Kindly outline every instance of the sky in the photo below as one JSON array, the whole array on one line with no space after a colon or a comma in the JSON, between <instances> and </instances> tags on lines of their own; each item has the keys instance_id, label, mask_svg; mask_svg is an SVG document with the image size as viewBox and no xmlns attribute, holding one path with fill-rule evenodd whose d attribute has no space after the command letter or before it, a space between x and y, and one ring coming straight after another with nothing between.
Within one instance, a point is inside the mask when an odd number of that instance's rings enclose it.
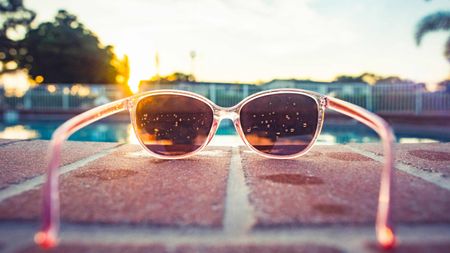
<instances>
[{"instance_id":1,"label":"sky","mask_svg":"<svg viewBox=\"0 0 450 253\"><path fill-rule=\"evenodd\" d=\"M161 75L179 71L189 73L193 71L197 79L203 81L241 82L252 83L280 78L304 78L327 81L340 74L356 75L365 72L372 72L382 75L395 75L432 84L448 78L450 74L450 66L443 56L444 46L449 32L428 33L420 47L415 45L413 34L417 23L422 17L439 10L450 10L450 0L397 0L277 0L106 0L38 0L25 0L25 5L37 12L37 22L52 20L58 9L65 9L78 16L79 20L98 35L102 43L113 45L119 55L125 54L129 56L131 71L130 85L135 88L140 80L147 79L156 74L155 53L159 55ZM190 56L190 51L196 51L196 56L193 65Z\"/></svg>"}]
</instances>

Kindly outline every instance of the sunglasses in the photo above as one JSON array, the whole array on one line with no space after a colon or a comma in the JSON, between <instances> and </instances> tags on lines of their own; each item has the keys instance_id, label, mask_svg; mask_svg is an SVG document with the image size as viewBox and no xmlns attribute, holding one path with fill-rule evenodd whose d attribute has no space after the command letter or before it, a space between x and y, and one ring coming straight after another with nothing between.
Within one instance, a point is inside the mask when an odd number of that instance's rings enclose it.
<instances>
[{"instance_id":1,"label":"sunglasses","mask_svg":"<svg viewBox=\"0 0 450 253\"><path fill-rule=\"evenodd\" d=\"M323 125L325 108L331 109L351 117L363 123L378 133L383 143L385 159L385 163L381 173L381 180L376 221L376 236L379 243L383 248L391 248L396 243L391 216L391 199L393 180L393 149L394 135L388 124L380 117L356 105L331 97L300 89L278 89L265 91L249 96L233 107L226 108L218 106L203 96L191 92L175 90L157 90L135 95L91 109L67 121L54 132L49 150L50 158L46 182L43 187L44 191L42 220L43 224L42 228L35 236L35 242L45 248L56 246L59 227L59 206L58 169L62 143L73 133L83 127L96 121L121 111L129 110L133 127L141 146L153 156L164 159L179 159L191 156L202 150L212 140L222 119L231 119L238 133L246 145L258 154L268 158L283 159L292 159L305 154L315 143Z\"/></svg>"}]
</instances>

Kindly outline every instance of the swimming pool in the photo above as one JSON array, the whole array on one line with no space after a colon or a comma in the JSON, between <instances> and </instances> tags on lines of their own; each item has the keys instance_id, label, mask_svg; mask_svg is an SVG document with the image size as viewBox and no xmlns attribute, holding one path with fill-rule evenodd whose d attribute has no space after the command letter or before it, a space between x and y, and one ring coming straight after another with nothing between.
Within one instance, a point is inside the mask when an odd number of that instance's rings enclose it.
<instances>
[{"instance_id":1,"label":"swimming pool","mask_svg":"<svg viewBox=\"0 0 450 253\"><path fill-rule=\"evenodd\" d=\"M321 134L318 139L318 143L325 144L348 143L364 143L375 142L379 139L376 133L367 127L354 121L345 121L341 122L325 121ZM70 140L79 141L120 142L137 143L131 125L125 122L98 122L88 126L80 130L70 137ZM7 139L40 139L49 140L54 130L64 121L25 121L20 123L10 124L0 123L0 138ZM425 128L414 129L394 126L397 141L401 143L436 142L450 142L450 134L443 131L438 132ZM216 136L210 145L238 145L243 144L237 134L231 121L223 121L220 126Z\"/></svg>"}]
</instances>

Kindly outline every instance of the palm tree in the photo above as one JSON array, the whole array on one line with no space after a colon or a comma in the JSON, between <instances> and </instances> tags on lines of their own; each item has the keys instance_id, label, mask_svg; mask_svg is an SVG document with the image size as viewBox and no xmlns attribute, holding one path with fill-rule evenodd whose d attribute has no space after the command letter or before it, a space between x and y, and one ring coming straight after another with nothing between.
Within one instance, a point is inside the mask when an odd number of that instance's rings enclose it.
<instances>
[{"instance_id":1,"label":"palm tree","mask_svg":"<svg viewBox=\"0 0 450 253\"><path fill-rule=\"evenodd\" d=\"M426 16L418 23L416 30L415 38L417 46L418 44L419 46L423 38L427 33L437 31L450 31L450 11L439 11ZM450 62L450 35L446 42L444 55L449 62Z\"/></svg>"}]
</instances>

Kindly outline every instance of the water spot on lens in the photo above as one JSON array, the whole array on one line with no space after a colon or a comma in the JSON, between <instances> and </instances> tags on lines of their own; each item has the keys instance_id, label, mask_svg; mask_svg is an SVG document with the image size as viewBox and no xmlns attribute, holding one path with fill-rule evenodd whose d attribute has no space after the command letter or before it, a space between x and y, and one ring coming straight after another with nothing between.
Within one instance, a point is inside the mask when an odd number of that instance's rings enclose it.
<instances>
[{"instance_id":1,"label":"water spot on lens","mask_svg":"<svg viewBox=\"0 0 450 253\"><path fill-rule=\"evenodd\" d=\"M324 183L322 179L318 177L312 176L308 176L297 174L272 174L274 175L270 175L260 176L259 178L264 180L268 180L272 182L277 183L296 185L313 185L322 184Z\"/></svg>"}]
</instances>

